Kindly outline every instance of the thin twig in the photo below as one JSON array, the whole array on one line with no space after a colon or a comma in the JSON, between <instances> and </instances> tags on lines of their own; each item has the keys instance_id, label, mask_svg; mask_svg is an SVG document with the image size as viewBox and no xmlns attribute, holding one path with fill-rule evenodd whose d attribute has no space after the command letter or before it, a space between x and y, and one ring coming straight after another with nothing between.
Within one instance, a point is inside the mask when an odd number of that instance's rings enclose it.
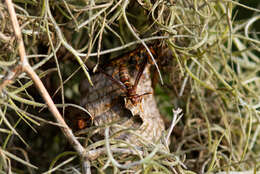
<instances>
[{"instance_id":1,"label":"thin twig","mask_svg":"<svg viewBox=\"0 0 260 174\"><path fill-rule=\"evenodd\" d=\"M135 41L131 42L121 46L106 50L99 52L99 55L103 55L118 51L125 49L131 46L142 42L146 42L154 40L164 39L168 39L171 37L167 36L153 36L155 37L151 37ZM94 57L98 55L98 53L96 52L95 53L91 53L90 52L89 57ZM81 57L85 57L89 54L83 53L79 53L78 55Z\"/></svg>"},{"instance_id":2,"label":"thin twig","mask_svg":"<svg viewBox=\"0 0 260 174\"><path fill-rule=\"evenodd\" d=\"M20 57L20 58L22 65L28 64L28 62L26 58L25 48L24 45L22 37L21 32L19 25L14 8L11 0L6 0L6 2L9 13L11 20L15 35L18 41L18 49Z\"/></svg>"},{"instance_id":3,"label":"thin twig","mask_svg":"<svg viewBox=\"0 0 260 174\"><path fill-rule=\"evenodd\" d=\"M182 113L181 115L182 109L179 108L176 110L173 109L173 117L171 125L168 131L168 133L166 137L166 145L168 145L170 136L172 132L174 127L178 122L183 115Z\"/></svg>"}]
</instances>

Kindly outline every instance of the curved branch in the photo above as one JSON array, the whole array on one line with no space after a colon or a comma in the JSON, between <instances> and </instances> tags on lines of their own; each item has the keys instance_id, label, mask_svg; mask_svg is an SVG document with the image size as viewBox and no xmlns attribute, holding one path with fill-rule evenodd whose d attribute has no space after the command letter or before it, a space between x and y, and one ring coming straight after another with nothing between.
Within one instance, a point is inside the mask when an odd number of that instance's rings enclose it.
<instances>
[{"instance_id":1,"label":"curved branch","mask_svg":"<svg viewBox=\"0 0 260 174\"><path fill-rule=\"evenodd\" d=\"M19 65L22 69L22 71L18 72L17 73L25 72L33 81L36 87L40 93L57 122L61 125L61 129L63 133L69 142L83 159L85 155L85 151L83 147L76 138L73 134L71 130L66 123L58 110L55 105L48 92L44 86L38 75L37 75L33 69L30 65L26 56L26 53L21 32L17 18L12 1L10 0L5 0L10 16L15 35L18 41L18 49L20 57L20 65Z\"/></svg>"}]
</instances>

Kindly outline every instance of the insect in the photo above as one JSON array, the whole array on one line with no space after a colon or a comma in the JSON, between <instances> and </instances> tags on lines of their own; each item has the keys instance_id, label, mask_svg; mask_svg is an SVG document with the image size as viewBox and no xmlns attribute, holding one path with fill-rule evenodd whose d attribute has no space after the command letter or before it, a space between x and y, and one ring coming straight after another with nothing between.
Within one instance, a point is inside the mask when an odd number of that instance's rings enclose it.
<instances>
[{"instance_id":1,"label":"insect","mask_svg":"<svg viewBox=\"0 0 260 174\"><path fill-rule=\"evenodd\" d=\"M138 143L139 141L136 136L128 131L123 131L130 129L134 131L139 135L146 138L150 141L157 141L164 129L164 125L156 105L154 97L150 95L153 90L151 83L150 73L148 68L150 65L148 52L140 47L131 52L122 56L112 59L109 61L103 61L101 65L97 68L98 73L93 74L92 79L94 86L90 85L87 79L81 82L80 88L81 98L80 104L89 111L93 117L93 122L90 122L95 126L90 128L96 131L93 131L104 137L104 126L107 125L111 126L111 135L113 134L117 138L127 140L132 143ZM84 122L82 125L82 120L77 121L78 129L83 128L80 133L86 132L89 130L84 128Z\"/></svg>"},{"instance_id":2,"label":"insect","mask_svg":"<svg viewBox=\"0 0 260 174\"><path fill-rule=\"evenodd\" d=\"M148 92L140 95L137 94L137 86L140 80L144 70L147 63L147 59L145 59L141 68L138 73L133 86L132 83L131 85L130 78L126 64L124 64L120 65L119 70L119 76L120 82L121 82L125 85L120 85L123 90L125 91L127 99L129 99L135 107L138 103L140 103L142 99L142 96L147 95L152 93Z\"/></svg>"},{"instance_id":3,"label":"insect","mask_svg":"<svg viewBox=\"0 0 260 174\"><path fill-rule=\"evenodd\" d=\"M138 94L137 93L137 87L143 73L148 62L148 58L147 53L146 51L145 53L143 48L141 51L136 49L137 50L135 50L129 54L129 57L133 57L135 58L131 60L136 62L140 61L137 59L141 57L143 58L143 61L140 66L137 76L136 76L134 84L131 84L130 79L130 75L129 75L127 63L121 63L119 66L119 80L116 79L112 76L108 74L104 71L101 69L100 69L102 73L106 75L110 80L117 84L120 89L124 91L127 99L131 101L131 102L134 106L138 106L136 105L141 102L143 96L146 95L153 94L150 92L144 93L140 95ZM137 52L138 50L141 54L141 56L135 56ZM126 56L123 56L122 60L123 59L124 60ZM146 55L143 57L144 53ZM152 51L153 53L155 52L153 51Z\"/></svg>"}]
</instances>

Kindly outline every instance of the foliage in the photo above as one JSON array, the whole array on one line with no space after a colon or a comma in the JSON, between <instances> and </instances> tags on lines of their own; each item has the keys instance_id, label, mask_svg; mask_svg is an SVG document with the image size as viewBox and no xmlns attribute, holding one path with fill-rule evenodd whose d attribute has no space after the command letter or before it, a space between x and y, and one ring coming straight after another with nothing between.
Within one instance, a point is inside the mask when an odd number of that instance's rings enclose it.
<instances>
[{"instance_id":1,"label":"foliage","mask_svg":"<svg viewBox=\"0 0 260 174\"><path fill-rule=\"evenodd\" d=\"M14 0L16 14L21 28L27 56L30 64L41 79L59 109L68 122L73 128L73 120L78 113L86 114L87 110L79 106L80 101L79 84L82 78L87 78L91 84L91 74L87 66L91 64L97 66L123 53L133 50L139 44L155 46L158 54L153 63L152 74L158 105L168 127L174 124L171 109L176 108L182 108L183 116L175 126L170 137L171 145L162 147L161 144L143 144L143 150L137 149L124 142L108 138L91 144L91 140L85 137L78 137L81 142L86 144L86 150L90 152L100 146L101 155L94 159L90 160L93 172L108 173L169 173L173 172L180 173L219 173L223 171L240 171L245 172L251 170L260 171L259 161L260 147L259 130L260 87L259 64L259 33L256 29L260 18L259 10L240 3L236 1L174 1L170 0L150 1L93 0L89 1L77 0L61 1L44 0L40 1L30 0ZM44 102L28 75L22 73L13 77L20 62L18 49L19 41L15 39L14 33L6 4L1 1L0 6L0 78L0 152L1 156L0 167L1 174L10 171L17 173L36 173L50 171L60 173L81 173L80 160L61 133L59 126L53 119ZM247 9L252 15L245 18L236 19L240 14L237 8ZM129 148L122 152L129 155L123 156L121 150L123 144ZM113 159L109 152L109 148L113 149ZM128 163L136 164L125 169ZM165 85L160 85L160 77L163 81Z\"/></svg>"}]
</instances>

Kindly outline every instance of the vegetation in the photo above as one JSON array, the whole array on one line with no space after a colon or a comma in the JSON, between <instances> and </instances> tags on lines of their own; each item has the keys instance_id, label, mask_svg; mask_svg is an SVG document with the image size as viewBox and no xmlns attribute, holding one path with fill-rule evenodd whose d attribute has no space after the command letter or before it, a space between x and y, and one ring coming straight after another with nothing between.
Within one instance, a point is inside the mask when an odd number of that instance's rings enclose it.
<instances>
[{"instance_id":1,"label":"vegetation","mask_svg":"<svg viewBox=\"0 0 260 174\"><path fill-rule=\"evenodd\" d=\"M260 108L259 29L260 10L257 6L257 0L243 4L237 1L169 0L150 1L132 0L93 0L89 1L79 0L40 0L6 0L0 3L0 131L0 173L174 173L212 173L239 172L244 173L260 171L260 123ZM94 64L95 69L101 64L136 48L139 44L148 48L151 44L158 54L152 61L152 78L159 109L168 129L157 143L144 142L141 149L128 143L109 136L107 126L105 139L93 142L91 127L84 136L76 136L75 121L78 115L88 114L87 108L80 107L80 96L79 87L82 79L88 79L90 84L92 74L87 65ZM171 144L167 144L169 137Z\"/></svg>"}]
</instances>

